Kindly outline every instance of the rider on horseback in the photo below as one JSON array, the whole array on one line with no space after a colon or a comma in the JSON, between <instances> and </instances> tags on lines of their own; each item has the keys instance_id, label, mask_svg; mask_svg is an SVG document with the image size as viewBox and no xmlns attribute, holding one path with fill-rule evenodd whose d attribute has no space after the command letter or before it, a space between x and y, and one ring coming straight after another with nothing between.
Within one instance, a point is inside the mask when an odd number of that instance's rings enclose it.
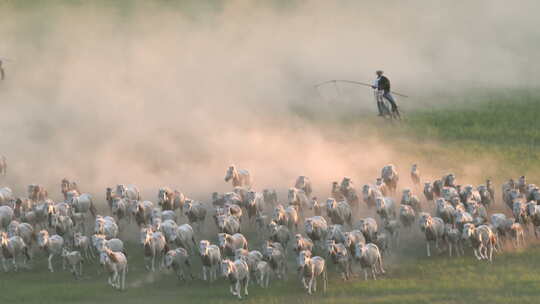
<instances>
[{"instance_id":1,"label":"rider on horseback","mask_svg":"<svg viewBox=\"0 0 540 304\"><path fill-rule=\"evenodd\" d=\"M379 116L383 116L383 112L382 107L383 98L387 99L390 103L392 108L392 112L399 115L399 111L394 98L391 93L390 88L390 80L385 76L383 76L383 70L376 70L377 79L373 82L372 88L378 90L374 93L376 94L377 104L379 112Z\"/></svg>"}]
</instances>

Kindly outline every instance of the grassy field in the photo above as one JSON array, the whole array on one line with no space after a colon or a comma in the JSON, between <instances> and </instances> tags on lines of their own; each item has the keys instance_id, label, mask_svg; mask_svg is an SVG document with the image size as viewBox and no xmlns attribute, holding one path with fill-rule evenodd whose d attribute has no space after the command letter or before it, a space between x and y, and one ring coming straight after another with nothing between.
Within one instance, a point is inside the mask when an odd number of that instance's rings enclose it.
<instances>
[{"instance_id":1,"label":"grassy field","mask_svg":"<svg viewBox=\"0 0 540 304\"><path fill-rule=\"evenodd\" d=\"M448 103L442 108L438 107L410 113L407 118L405 133L420 142L425 140L436 139L471 154L480 156L485 155L498 158L507 165L522 171L536 172L540 165L540 121L536 117L540 110L540 100L538 92L524 91L511 91L504 94L498 94L483 97L480 103L472 97L454 101L458 104Z\"/></svg>"},{"instance_id":2,"label":"grassy field","mask_svg":"<svg viewBox=\"0 0 540 304\"><path fill-rule=\"evenodd\" d=\"M386 276L376 281L365 281L358 279L348 282L342 282L335 275L331 275L328 293L314 296L307 296L293 276L283 282L272 282L271 288L266 290L255 286L250 287L250 295L244 302L251 303L352 303L433 303L536 303L540 292L537 285L540 280L540 274L537 270L540 265L540 247L535 246L522 252L498 255L494 264L480 263L469 256L451 259L444 256L428 259L418 256L410 256L400 257L400 263L386 267L388 272ZM42 258L31 274L26 271L16 273L2 274L0 300L4 303L145 303L156 301L160 303L233 303L238 301L228 293L228 284L222 280L211 285L200 281L178 282L171 274L151 275L142 269L142 258L134 248L130 248L134 254L130 258L131 264L128 279L128 290L123 292L114 291L105 284L105 275L97 275L95 266L86 265L86 273L80 281L75 282L69 273L61 272L51 274L46 271L45 262ZM404 251L419 253L425 248L422 243L412 243Z\"/></svg>"},{"instance_id":3,"label":"grassy field","mask_svg":"<svg viewBox=\"0 0 540 304\"><path fill-rule=\"evenodd\" d=\"M444 256L427 259L420 255L424 252L423 242L408 242L400 254L399 262L393 261L386 266L387 275L376 281L365 281L358 279L348 282L343 282L335 275L331 274L328 293L314 296L307 296L296 279L292 275L287 282L272 282L271 288L266 290L255 286L250 287L250 296L244 301L248 303L352 303L434 303L536 303L540 292L536 287L540 279L540 274L537 270L540 265L540 247L534 246L524 251L497 255L493 264L481 263L469 256L451 259ZM170 273L157 275L147 273L142 267L143 260L137 247L130 246L130 271L128 277L128 290L123 292L114 291L105 284L105 274L98 275L96 265L86 265L84 277L79 281L74 281L70 274L65 272L47 273L44 259L40 258L31 274L26 271L16 273L2 274L0 300L4 303L146 303L159 299L159 303L233 303L238 301L228 293L228 284L222 279L212 285L199 281L178 282Z\"/></svg>"},{"instance_id":4,"label":"grassy field","mask_svg":"<svg viewBox=\"0 0 540 304\"><path fill-rule=\"evenodd\" d=\"M482 176L492 178L498 183L513 175L532 175L540 169L540 121L536 117L540 111L540 92L534 89L512 90L493 89L489 92L472 90L458 95L443 94L412 100L403 99L399 101L404 113L404 121L398 124L391 124L359 109L351 110L349 105L331 102L327 104L321 103L318 108L292 107L293 111L305 120L321 125L321 132L326 132L333 138L340 138L345 141L353 136L382 138L384 143L396 150L402 151L404 155L419 155L424 164L442 170L455 169L457 174L464 175L466 170L459 165L467 163L482 166Z\"/></svg>"},{"instance_id":5,"label":"grassy field","mask_svg":"<svg viewBox=\"0 0 540 304\"><path fill-rule=\"evenodd\" d=\"M398 254L389 258L386 266L388 274L377 281L364 281L356 278L350 282L342 282L335 274L331 274L328 293L314 296L307 296L294 276L283 282L271 282L271 289L265 290L253 285L246 303L469 303L537 303L540 291L537 287L540 281L540 246L533 244L527 249L497 255L493 264L478 262L468 253L465 257L450 259L445 256L425 258L422 238L417 232L414 240L403 242L404 246ZM391 135L407 143L404 153L421 153L432 156L430 162L448 164L464 160L475 160L489 157L500 161L500 166L485 169L490 174L508 173L515 174L519 171L532 174L539 166L537 149L540 144L539 123L534 117L540 112L540 103L535 95L510 95L499 98L488 98L484 101L472 104L462 100L454 105L435 109L407 111L406 120L399 126L385 126L368 117L361 125L370 124L376 126L371 130L381 136ZM60 271L50 275L46 270L46 262L42 253L35 260L32 272L24 270L18 273L0 273L0 303L179 303L233 303L238 301L228 293L228 284L222 279L212 285L199 281L178 282L171 273L149 274L142 268L143 260L140 249L134 244L129 244L130 270L127 280L128 290L123 292L114 291L106 285L105 274L98 275L96 264L86 264L84 278L75 282L69 273ZM340 120L347 128L360 128L354 121ZM333 124L328 121L322 123Z\"/></svg>"}]
</instances>

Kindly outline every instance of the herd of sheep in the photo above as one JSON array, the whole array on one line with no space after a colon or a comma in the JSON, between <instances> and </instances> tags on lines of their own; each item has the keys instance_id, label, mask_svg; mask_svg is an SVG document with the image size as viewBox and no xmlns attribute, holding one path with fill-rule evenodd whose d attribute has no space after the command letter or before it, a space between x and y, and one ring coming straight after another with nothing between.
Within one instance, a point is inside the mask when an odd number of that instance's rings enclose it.
<instances>
[{"instance_id":1,"label":"herd of sheep","mask_svg":"<svg viewBox=\"0 0 540 304\"><path fill-rule=\"evenodd\" d=\"M200 260L202 267L201 280L213 281L224 276L230 283L230 292L239 298L247 296L250 281L254 281L264 288L268 288L271 280L286 279L290 273L289 266L294 263L294 271L309 294L316 291L318 281L322 284L323 291L327 289L329 265L345 280L352 279L354 267L364 272L365 279L385 273L383 259L399 246L400 234L419 229L425 235L427 256L432 254L432 245L441 252L445 250L450 255L462 255L469 247L477 259L491 261L495 252L502 251L504 241L519 246L532 223L535 236L540 225L540 189L533 184L528 184L524 176L502 184L501 200L510 210L512 217L499 213L489 213L495 201L495 190L490 180L478 187L457 184L455 175L449 174L432 182L422 182L418 166L412 165L410 178L416 192L408 188L399 190L399 177L394 165L386 165L374 182L357 189L351 178L332 183L329 198L322 203L313 195L312 183L308 177L300 176L289 190L286 200L280 200L275 189L253 190L250 172L229 166L224 180L232 183L233 192L213 193L209 204L193 200L179 191L164 187L159 189L155 203L142 199L137 186L120 184L106 189L105 196L109 210L97 210L92 195L80 192L76 182L63 179L60 187L64 200L60 202L52 201L43 185L29 185L27 197L15 196L9 187L0 187L0 236L2 265L5 271L16 270L38 256L38 250L45 252L49 271L55 272L54 261L62 260L62 269L69 269L77 279L81 276L83 260L96 260L109 273L108 282L113 288L124 289L129 260L123 240L119 236L120 231L136 225L139 231L140 249L144 254L144 265L148 271L172 269L179 279L193 278L193 261ZM0 173L6 174L7 166L4 159ZM215 237L203 238L214 233L217 228ZM254 232L249 240L247 231Z\"/></svg>"}]
</instances>

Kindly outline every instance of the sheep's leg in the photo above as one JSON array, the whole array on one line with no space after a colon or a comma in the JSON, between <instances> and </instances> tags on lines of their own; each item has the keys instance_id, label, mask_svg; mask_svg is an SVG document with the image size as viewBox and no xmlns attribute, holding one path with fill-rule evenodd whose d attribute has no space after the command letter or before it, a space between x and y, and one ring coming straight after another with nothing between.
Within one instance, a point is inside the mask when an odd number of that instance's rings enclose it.
<instances>
[{"instance_id":1,"label":"sheep's leg","mask_svg":"<svg viewBox=\"0 0 540 304\"><path fill-rule=\"evenodd\" d=\"M452 257L452 250L453 246L452 248L452 243L450 242L448 242L449 256L450 257Z\"/></svg>"},{"instance_id":2,"label":"sheep's leg","mask_svg":"<svg viewBox=\"0 0 540 304\"><path fill-rule=\"evenodd\" d=\"M6 259L4 258L2 258L2 263L4 271L4 272L8 272L9 269L8 268L6 264Z\"/></svg>"},{"instance_id":3,"label":"sheep's leg","mask_svg":"<svg viewBox=\"0 0 540 304\"><path fill-rule=\"evenodd\" d=\"M236 283L236 294L238 298L238 299L242 299L241 292L241 282L239 279Z\"/></svg>"},{"instance_id":4,"label":"sheep's leg","mask_svg":"<svg viewBox=\"0 0 540 304\"><path fill-rule=\"evenodd\" d=\"M312 292L313 280L313 274L310 278L308 285L308 294L310 294L311 296Z\"/></svg>"},{"instance_id":5,"label":"sheep's leg","mask_svg":"<svg viewBox=\"0 0 540 304\"><path fill-rule=\"evenodd\" d=\"M18 268L16 260L16 256L14 253L12 260L13 268L16 273L18 270Z\"/></svg>"},{"instance_id":6,"label":"sheep's leg","mask_svg":"<svg viewBox=\"0 0 540 304\"><path fill-rule=\"evenodd\" d=\"M181 272L182 272L181 269L177 269L175 272L176 275L178 280L182 280L183 282L183 276Z\"/></svg>"},{"instance_id":7,"label":"sheep's leg","mask_svg":"<svg viewBox=\"0 0 540 304\"><path fill-rule=\"evenodd\" d=\"M371 271L373 279L374 280L376 280L375 268L373 266L371 267Z\"/></svg>"},{"instance_id":8,"label":"sheep's leg","mask_svg":"<svg viewBox=\"0 0 540 304\"><path fill-rule=\"evenodd\" d=\"M317 290L317 276L315 275L313 275L313 292L316 292Z\"/></svg>"},{"instance_id":9,"label":"sheep's leg","mask_svg":"<svg viewBox=\"0 0 540 304\"><path fill-rule=\"evenodd\" d=\"M52 264L53 254L49 254L48 261L48 267L50 272L54 272L54 270Z\"/></svg>"},{"instance_id":10,"label":"sheep's leg","mask_svg":"<svg viewBox=\"0 0 540 304\"><path fill-rule=\"evenodd\" d=\"M479 248L479 254L481 258L482 259L486 259L485 249L483 245L481 244Z\"/></svg>"},{"instance_id":11,"label":"sheep's leg","mask_svg":"<svg viewBox=\"0 0 540 304\"><path fill-rule=\"evenodd\" d=\"M207 279L206 272L207 267L205 266L203 266L202 269L202 276L204 281L208 280Z\"/></svg>"},{"instance_id":12,"label":"sheep's leg","mask_svg":"<svg viewBox=\"0 0 540 304\"><path fill-rule=\"evenodd\" d=\"M430 242L428 241L426 242L427 252L427 256L429 257L431 256L430 249Z\"/></svg>"},{"instance_id":13,"label":"sheep's leg","mask_svg":"<svg viewBox=\"0 0 540 304\"><path fill-rule=\"evenodd\" d=\"M246 279L245 278L244 292L245 296L248 296L248 288L250 279L249 278L249 273Z\"/></svg>"},{"instance_id":14,"label":"sheep's leg","mask_svg":"<svg viewBox=\"0 0 540 304\"><path fill-rule=\"evenodd\" d=\"M307 283L306 282L305 277L302 277L302 282L304 286L305 289L308 289L309 288Z\"/></svg>"},{"instance_id":15,"label":"sheep's leg","mask_svg":"<svg viewBox=\"0 0 540 304\"><path fill-rule=\"evenodd\" d=\"M367 268L364 268L364 276L365 280L368 280Z\"/></svg>"},{"instance_id":16,"label":"sheep's leg","mask_svg":"<svg viewBox=\"0 0 540 304\"><path fill-rule=\"evenodd\" d=\"M235 289L235 285L236 284L232 283L230 285L230 291L232 295L236 295Z\"/></svg>"},{"instance_id":17,"label":"sheep's leg","mask_svg":"<svg viewBox=\"0 0 540 304\"><path fill-rule=\"evenodd\" d=\"M156 254L153 254L151 260L151 271L154 272L155 272L155 260Z\"/></svg>"},{"instance_id":18,"label":"sheep's leg","mask_svg":"<svg viewBox=\"0 0 540 304\"><path fill-rule=\"evenodd\" d=\"M378 261L380 272L381 274L385 274L385 269L384 271L383 266L382 257L380 257L379 256Z\"/></svg>"},{"instance_id":19,"label":"sheep's leg","mask_svg":"<svg viewBox=\"0 0 540 304\"><path fill-rule=\"evenodd\" d=\"M125 276L126 278L127 264L126 267L123 271L122 274L122 284L121 289L124 290L125 288Z\"/></svg>"},{"instance_id":20,"label":"sheep's leg","mask_svg":"<svg viewBox=\"0 0 540 304\"><path fill-rule=\"evenodd\" d=\"M25 256L27 255L23 256L22 266L26 268L27 268L28 262L29 262L29 258L28 258ZM26 249L29 254L30 249L31 248L26 248Z\"/></svg>"},{"instance_id":21,"label":"sheep's leg","mask_svg":"<svg viewBox=\"0 0 540 304\"><path fill-rule=\"evenodd\" d=\"M119 284L119 276L118 271L114 271L113 275L114 275L113 279L114 287L118 289L120 287Z\"/></svg>"},{"instance_id":22,"label":"sheep's leg","mask_svg":"<svg viewBox=\"0 0 540 304\"><path fill-rule=\"evenodd\" d=\"M489 256L490 248L491 247L488 242L488 244L483 245L483 249L484 257L485 260L489 260Z\"/></svg>"},{"instance_id":23,"label":"sheep's leg","mask_svg":"<svg viewBox=\"0 0 540 304\"><path fill-rule=\"evenodd\" d=\"M323 271L323 292L326 292L327 288L328 279L327 278L327 274L326 267Z\"/></svg>"},{"instance_id":24,"label":"sheep's leg","mask_svg":"<svg viewBox=\"0 0 540 304\"><path fill-rule=\"evenodd\" d=\"M114 288L116 288L116 271L114 271L111 276L111 286Z\"/></svg>"},{"instance_id":25,"label":"sheep's leg","mask_svg":"<svg viewBox=\"0 0 540 304\"><path fill-rule=\"evenodd\" d=\"M478 248L474 248L473 250L474 254L478 260L479 260L483 259L481 257L481 251L479 256L478 252L479 250Z\"/></svg>"},{"instance_id":26,"label":"sheep's leg","mask_svg":"<svg viewBox=\"0 0 540 304\"><path fill-rule=\"evenodd\" d=\"M117 271L116 283L117 289L119 289L120 291L121 287L121 273L118 273Z\"/></svg>"}]
</instances>

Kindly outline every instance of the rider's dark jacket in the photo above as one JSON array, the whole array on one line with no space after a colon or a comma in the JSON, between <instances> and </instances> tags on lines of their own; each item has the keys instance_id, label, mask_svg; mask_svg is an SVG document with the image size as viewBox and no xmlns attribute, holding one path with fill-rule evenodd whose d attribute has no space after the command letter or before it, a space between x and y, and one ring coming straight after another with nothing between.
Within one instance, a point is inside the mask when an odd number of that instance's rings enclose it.
<instances>
[{"instance_id":1,"label":"rider's dark jacket","mask_svg":"<svg viewBox=\"0 0 540 304\"><path fill-rule=\"evenodd\" d=\"M385 93L390 91L390 82L388 78L382 75L378 78L377 88L380 90L383 90Z\"/></svg>"}]
</instances>

